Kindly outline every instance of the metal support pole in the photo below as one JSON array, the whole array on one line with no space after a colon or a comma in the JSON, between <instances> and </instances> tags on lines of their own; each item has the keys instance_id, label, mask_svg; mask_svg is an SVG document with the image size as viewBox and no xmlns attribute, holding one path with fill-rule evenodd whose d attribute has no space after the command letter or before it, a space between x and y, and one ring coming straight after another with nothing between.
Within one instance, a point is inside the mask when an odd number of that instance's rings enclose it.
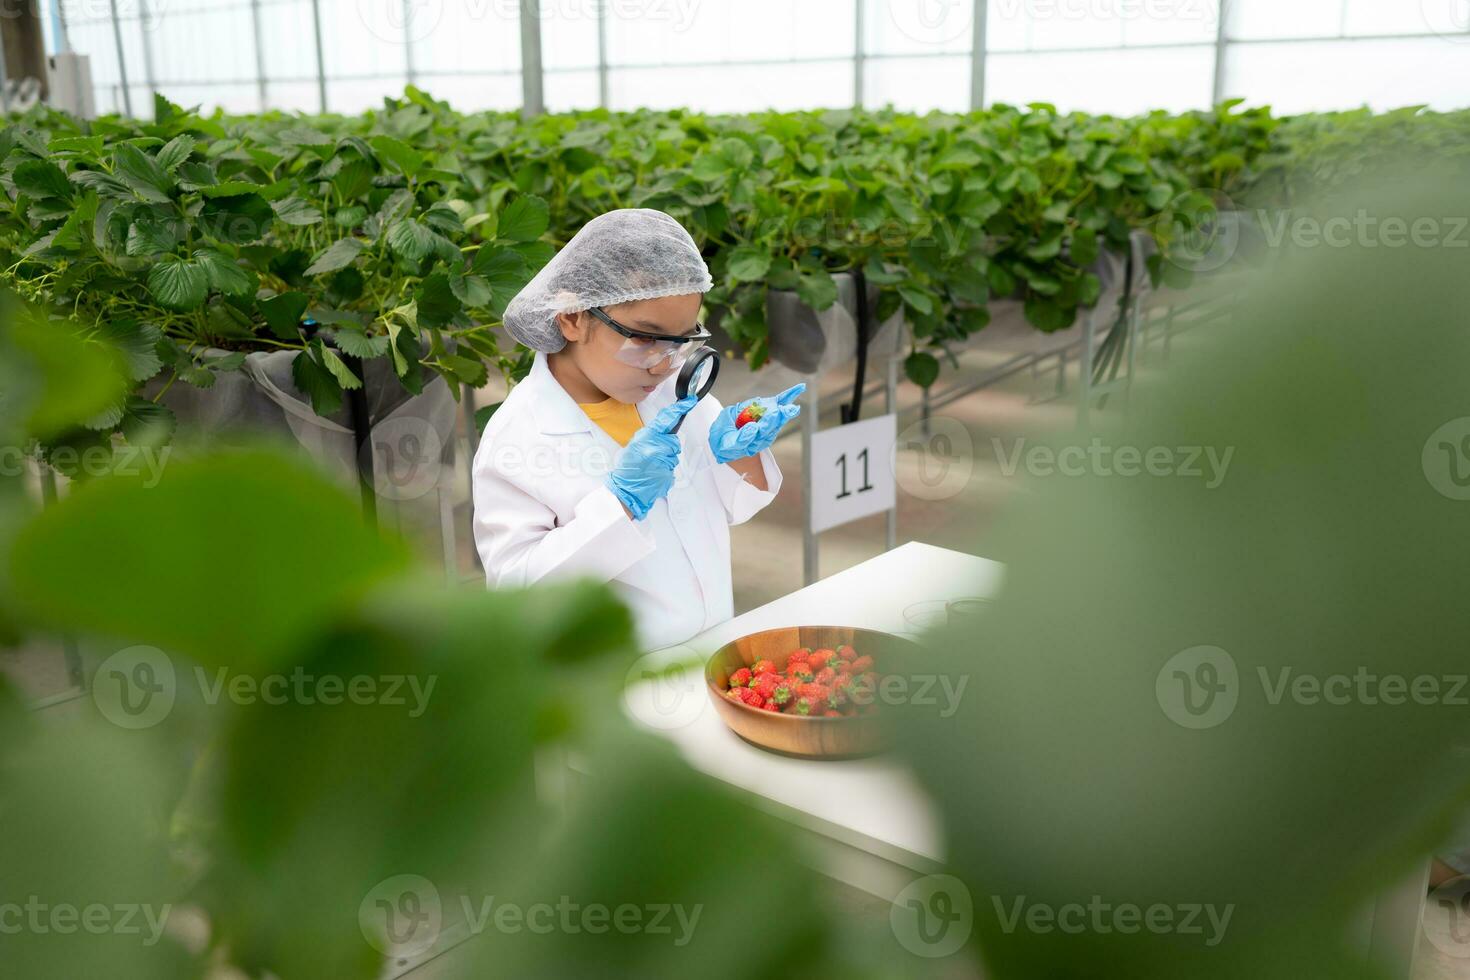
<instances>
[{"instance_id":1,"label":"metal support pole","mask_svg":"<svg viewBox=\"0 0 1470 980\"><path fill-rule=\"evenodd\" d=\"M1226 80L1228 72L1228 25L1230 0L1219 0L1217 30L1215 46L1215 59L1212 88L1213 106L1218 106L1226 97Z\"/></svg>"},{"instance_id":2,"label":"metal support pole","mask_svg":"<svg viewBox=\"0 0 1470 980\"><path fill-rule=\"evenodd\" d=\"M324 114L327 112L328 103L324 61L324 52L322 36L320 12L320 0L312 0L312 11L317 69L317 80L319 96L319 111Z\"/></svg>"},{"instance_id":3,"label":"metal support pole","mask_svg":"<svg viewBox=\"0 0 1470 980\"><path fill-rule=\"evenodd\" d=\"M133 113L128 82L121 29L117 9L117 0L110 0L109 4L117 56L121 91L121 99L125 116L131 117Z\"/></svg>"},{"instance_id":4,"label":"metal support pole","mask_svg":"<svg viewBox=\"0 0 1470 980\"><path fill-rule=\"evenodd\" d=\"M148 0L142 0L139 10L139 28L144 64L145 81L151 98L157 91L157 85L153 62L152 46L150 40L150 36L153 18Z\"/></svg>"},{"instance_id":5,"label":"metal support pole","mask_svg":"<svg viewBox=\"0 0 1470 980\"><path fill-rule=\"evenodd\" d=\"M865 67L866 63L865 44L865 5L868 0L855 0L855 40L854 63L854 107L862 108L865 96Z\"/></svg>"},{"instance_id":6,"label":"metal support pole","mask_svg":"<svg viewBox=\"0 0 1470 980\"><path fill-rule=\"evenodd\" d=\"M474 400L474 389L463 385L460 403L462 410L467 453L466 458L467 492L473 513L473 464L478 445L479 437L476 422L476 410ZM470 549L473 566L477 571L484 571L478 552L478 548L472 540Z\"/></svg>"},{"instance_id":7,"label":"metal support pole","mask_svg":"<svg viewBox=\"0 0 1470 980\"><path fill-rule=\"evenodd\" d=\"M982 110L985 106L988 12L987 0L973 0L974 6L972 32L972 50L970 107L972 111Z\"/></svg>"},{"instance_id":8,"label":"metal support pole","mask_svg":"<svg viewBox=\"0 0 1470 980\"><path fill-rule=\"evenodd\" d=\"M818 539L812 528L813 463L812 459L813 441L818 430L820 405L819 378L813 375L808 381L805 393L806 403L801 414L802 424L801 432L803 461L802 483L805 512L803 516L803 585L810 585L818 580Z\"/></svg>"},{"instance_id":9,"label":"metal support pole","mask_svg":"<svg viewBox=\"0 0 1470 980\"><path fill-rule=\"evenodd\" d=\"M521 0L520 17L521 53L522 58L523 116L530 117L544 113L544 85L541 40L540 0Z\"/></svg>"},{"instance_id":10,"label":"metal support pole","mask_svg":"<svg viewBox=\"0 0 1470 980\"><path fill-rule=\"evenodd\" d=\"M268 108L268 96L266 75L263 52L261 15L260 10L260 0L252 0L250 4L253 32L257 88L261 112Z\"/></svg>"},{"instance_id":11,"label":"metal support pole","mask_svg":"<svg viewBox=\"0 0 1470 980\"><path fill-rule=\"evenodd\" d=\"M4 55L4 45L0 42L0 111L8 115L10 111L10 82L8 68Z\"/></svg>"},{"instance_id":12,"label":"metal support pole","mask_svg":"<svg viewBox=\"0 0 1470 980\"><path fill-rule=\"evenodd\" d=\"M402 19L404 26L405 74L406 84L416 84L416 75L413 55L412 16L416 5L409 0L401 0L402 8Z\"/></svg>"},{"instance_id":13,"label":"metal support pole","mask_svg":"<svg viewBox=\"0 0 1470 980\"><path fill-rule=\"evenodd\" d=\"M598 72L599 106L603 108L610 108L610 76L608 56L608 0L598 0Z\"/></svg>"},{"instance_id":14,"label":"metal support pole","mask_svg":"<svg viewBox=\"0 0 1470 980\"><path fill-rule=\"evenodd\" d=\"M895 355L888 358L886 370L885 401L885 412L897 415L898 411L899 357ZM898 507L896 498L894 507L887 512L885 534L885 550L893 550L897 544L897 519Z\"/></svg>"}]
</instances>

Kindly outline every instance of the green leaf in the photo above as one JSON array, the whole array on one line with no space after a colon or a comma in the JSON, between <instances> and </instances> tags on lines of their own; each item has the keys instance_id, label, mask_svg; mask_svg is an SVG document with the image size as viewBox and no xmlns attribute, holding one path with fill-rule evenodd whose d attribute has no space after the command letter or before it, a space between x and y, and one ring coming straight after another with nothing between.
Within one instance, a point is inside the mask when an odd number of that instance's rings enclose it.
<instances>
[{"instance_id":1,"label":"green leaf","mask_svg":"<svg viewBox=\"0 0 1470 980\"><path fill-rule=\"evenodd\" d=\"M771 266L771 254L769 249L753 246L738 246L731 252L727 270L731 278L736 281L756 282L764 279Z\"/></svg>"},{"instance_id":2,"label":"green leaf","mask_svg":"<svg viewBox=\"0 0 1470 980\"><path fill-rule=\"evenodd\" d=\"M340 350L349 355L365 360L380 357L388 352L389 338L384 335L367 335L360 330L344 327L338 327L329 331L329 335Z\"/></svg>"},{"instance_id":3,"label":"green leaf","mask_svg":"<svg viewBox=\"0 0 1470 980\"><path fill-rule=\"evenodd\" d=\"M335 271L351 264L369 244L365 240L350 237L336 241L317 256L314 262L305 270L304 275L312 276Z\"/></svg>"},{"instance_id":4,"label":"green leaf","mask_svg":"<svg viewBox=\"0 0 1470 980\"><path fill-rule=\"evenodd\" d=\"M419 326L429 328L444 327L461 310L461 304L449 286L448 277L443 273L436 273L425 278L414 295Z\"/></svg>"},{"instance_id":5,"label":"green leaf","mask_svg":"<svg viewBox=\"0 0 1470 980\"><path fill-rule=\"evenodd\" d=\"M514 292L523 287L530 278L524 259L518 252L482 246L475 254L471 267L473 273L483 278L495 293Z\"/></svg>"},{"instance_id":6,"label":"green leaf","mask_svg":"<svg viewBox=\"0 0 1470 980\"><path fill-rule=\"evenodd\" d=\"M236 195L208 198L201 207L198 222L198 228L220 241L241 244L257 241L265 235L275 220L275 216L270 204L260 194L250 193Z\"/></svg>"},{"instance_id":7,"label":"green leaf","mask_svg":"<svg viewBox=\"0 0 1470 980\"><path fill-rule=\"evenodd\" d=\"M203 303L209 287L209 275L203 264L195 260L185 260L173 255L165 255L148 273L148 290L161 305L171 309L183 311L196 309Z\"/></svg>"},{"instance_id":8,"label":"green leaf","mask_svg":"<svg viewBox=\"0 0 1470 980\"><path fill-rule=\"evenodd\" d=\"M454 294L466 308L475 308L487 306L492 298L492 291L487 281L481 277L473 275L466 275L453 271L449 276L449 285Z\"/></svg>"},{"instance_id":9,"label":"green leaf","mask_svg":"<svg viewBox=\"0 0 1470 980\"><path fill-rule=\"evenodd\" d=\"M824 270L816 273L802 273L797 284L796 291L801 302L815 310L821 310L829 308L836 302L838 295L836 284L831 275Z\"/></svg>"},{"instance_id":10,"label":"green leaf","mask_svg":"<svg viewBox=\"0 0 1470 980\"><path fill-rule=\"evenodd\" d=\"M312 346L296 355L292 362L292 380L298 391L308 396L315 412L319 415L326 416L335 412L342 407L342 388L333 373L313 356L313 349L320 347L316 341Z\"/></svg>"},{"instance_id":11,"label":"green leaf","mask_svg":"<svg viewBox=\"0 0 1470 980\"><path fill-rule=\"evenodd\" d=\"M397 219L387 230L387 241L390 249L396 254L412 261L419 261L426 257L433 249L435 234L432 230L411 217Z\"/></svg>"},{"instance_id":12,"label":"green leaf","mask_svg":"<svg viewBox=\"0 0 1470 980\"><path fill-rule=\"evenodd\" d=\"M159 203L167 203L171 201L170 193L174 186L173 178L162 168L154 158L129 142L117 143L114 149L114 173L126 183L133 192L143 199Z\"/></svg>"},{"instance_id":13,"label":"green leaf","mask_svg":"<svg viewBox=\"0 0 1470 980\"><path fill-rule=\"evenodd\" d=\"M923 352L913 352L904 360L905 375L914 383L924 388L930 387L938 377L940 366L939 361L933 355Z\"/></svg>"},{"instance_id":14,"label":"green leaf","mask_svg":"<svg viewBox=\"0 0 1470 980\"><path fill-rule=\"evenodd\" d=\"M254 275L237 264L235 260L214 249L195 249L194 256L205 268L210 286L227 296L238 298L250 296L254 291L257 281Z\"/></svg>"},{"instance_id":15,"label":"green leaf","mask_svg":"<svg viewBox=\"0 0 1470 980\"><path fill-rule=\"evenodd\" d=\"M273 335L284 341L300 341L300 317L308 305L307 294L297 291L290 291L268 299L258 300L257 305Z\"/></svg>"},{"instance_id":16,"label":"green leaf","mask_svg":"<svg viewBox=\"0 0 1470 980\"><path fill-rule=\"evenodd\" d=\"M524 195L515 200L500 214L496 234L497 238L515 242L535 242L545 234L549 226L549 207L546 201L534 195Z\"/></svg>"},{"instance_id":17,"label":"green leaf","mask_svg":"<svg viewBox=\"0 0 1470 980\"><path fill-rule=\"evenodd\" d=\"M71 200L73 192L72 185L63 171L52 162L44 160L27 160L16 167L12 175L16 188L35 198L55 198L65 201Z\"/></svg>"},{"instance_id":18,"label":"green leaf","mask_svg":"<svg viewBox=\"0 0 1470 980\"><path fill-rule=\"evenodd\" d=\"M1074 264L1085 267L1096 261L1099 253L1099 241L1096 232L1082 229L1074 233L1070 247L1070 258Z\"/></svg>"},{"instance_id":19,"label":"green leaf","mask_svg":"<svg viewBox=\"0 0 1470 980\"><path fill-rule=\"evenodd\" d=\"M15 595L35 623L155 645L206 664L248 671L285 664L295 648L378 582L411 566L405 547L365 526L357 501L307 463L284 455L234 449L201 458L171 459L156 486L157 474L110 478L60 500L37 515L16 537L10 567ZM221 562L219 550L201 543L222 540L221 515L249 516L247 534L228 533L230 560ZM163 527L176 545L160 552Z\"/></svg>"},{"instance_id":20,"label":"green leaf","mask_svg":"<svg viewBox=\"0 0 1470 980\"><path fill-rule=\"evenodd\" d=\"M425 164L425 159L420 153L398 139L383 134L371 138L370 143L380 158L385 159L406 176L413 177Z\"/></svg>"},{"instance_id":21,"label":"green leaf","mask_svg":"<svg viewBox=\"0 0 1470 980\"><path fill-rule=\"evenodd\" d=\"M173 412L167 407L137 396L128 396L120 426L122 434L128 443L138 446L161 446L170 440L177 426L177 420Z\"/></svg>"},{"instance_id":22,"label":"green leaf","mask_svg":"<svg viewBox=\"0 0 1470 980\"><path fill-rule=\"evenodd\" d=\"M195 145L195 140L187 134L181 134L173 139L160 150L156 158L158 166L164 170L170 172L174 170L189 157Z\"/></svg>"},{"instance_id":23,"label":"green leaf","mask_svg":"<svg viewBox=\"0 0 1470 980\"><path fill-rule=\"evenodd\" d=\"M908 305L923 315L933 313L934 307L933 300L930 294L912 286L906 284L898 286L898 291Z\"/></svg>"},{"instance_id":24,"label":"green leaf","mask_svg":"<svg viewBox=\"0 0 1470 980\"><path fill-rule=\"evenodd\" d=\"M1053 332L1070 327L1076 318L1076 310L1050 299L1032 296L1027 298L1024 305L1026 319L1039 329L1046 332Z\"/></svg>"},{"instance_id":25,"label":"green leaf","mask_svg":"<svg viewBox=\"0 0 1470 980\"><path fill-rule=\"evenodd\" d=\"M323 219L322 213L316 208L297 195L292 195L281 200L271 203L276 215L284 224L296 226L306 226L321 223Z\"/></svg>"},{"instance_id":26,"label":"green leaf","mask_svg":"<svg viewBox=\"0 0 1470 980\"><path fill-rule=\"evenodd\" d=\"M313 349L321 356L323 364L331 373L343 389L353 390L362 388L362 382L342 360L335 351L323 344L318 340L313 340Z\"/></svg>"},{"instance_id":27,"label":"green leaf","mask_svg":"<svg viewBox=\"0 0 1470 980\"><path fill-rule=\"evenodd\" d=\"M175 233L173 223L155 218L147 214L142 214L129 226L125 249L125 253L130 256L152 256L172 251L179 243L179 239Z\"/></svg>"},{"instance_id":28,"label":"green leaf","mask_svg":"<svg viewBox=\"0 0 1470 980\"><path fill-rule=\"evenodd\" d=\"M127 376L136 382L145 381L157 374L164 366L158 354L158 345L163 335L154 324L142 323L129 316L106 320L98 331L98 338L116 349L122 356Z\"/></svg>"}]
</instances>

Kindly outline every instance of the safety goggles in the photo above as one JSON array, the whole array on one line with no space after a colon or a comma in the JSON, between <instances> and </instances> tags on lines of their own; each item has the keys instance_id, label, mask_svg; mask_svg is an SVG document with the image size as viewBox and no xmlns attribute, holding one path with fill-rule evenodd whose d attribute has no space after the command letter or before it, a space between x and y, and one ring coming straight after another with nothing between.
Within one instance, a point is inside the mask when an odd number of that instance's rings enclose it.
<instances>
[{"instance_id":1,"label":"safety goggles","mask_svg":"<svg viewBox=\"0 0 1470 980\"><path fill-rule=\"evenodd\" d=\"M643 369L652 369L667 360L670 371L678 369L713 335L697 322L692 332L674 337L664 334L654 334L632 329L618 322L598 307L586 310L623 337L623 343L613 356L621 362Z\"/></svg>"}]
</instances>

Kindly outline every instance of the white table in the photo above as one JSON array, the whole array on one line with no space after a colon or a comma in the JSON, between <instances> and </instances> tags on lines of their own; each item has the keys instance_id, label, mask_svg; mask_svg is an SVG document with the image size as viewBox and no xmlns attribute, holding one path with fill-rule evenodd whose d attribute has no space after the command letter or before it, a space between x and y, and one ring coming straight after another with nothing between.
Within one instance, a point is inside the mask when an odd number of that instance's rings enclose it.
<instances>
[{"instance_id":1,"label":"white table","mask_svg":"<svg viewBox=\"0 0 1470 980\"><path fill-rule=\"evenodd\" d=\"M916 877L936 870L943 853L937 814L920 787L900 765L885 757L838 761L801 760L763 751L739 738L726 727L709 701L701 669L691 668L678 675L628 686L624 709L638 723L671 739L692 767L756 795L757 804L811 831L823 872L889 901ZM681 659L704 658L732 639L765 629L801 625L834 625L867 628L901 635L914 633L916 626L905 618L905 610L922 602L994 595L1004 567L997 562L916 542L911 542L728 621L679 646L651 654L640 663L646 668Z\"/></svg>"}]
</instances>

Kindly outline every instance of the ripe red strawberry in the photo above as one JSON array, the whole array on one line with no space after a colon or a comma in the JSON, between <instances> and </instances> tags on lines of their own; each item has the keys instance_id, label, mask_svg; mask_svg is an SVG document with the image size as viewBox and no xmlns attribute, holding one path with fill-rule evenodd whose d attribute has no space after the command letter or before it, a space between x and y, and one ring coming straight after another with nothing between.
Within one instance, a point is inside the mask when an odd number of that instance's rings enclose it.
<instances>
[{"instance_id":1,"label":"ripe red strawberry","mask_svg":"<svg viewBox=\"0 0 1470 980\"><path fill-rule=\"evenodd\" d=\"M767 700L761 705L762 710L779 713L781 709L779 705L773 700Z\"/></svg>"},{"instance_id":2,"label":"ripe red strawberry","mask_svg":"<svg viewBox=\"0 0 1470 980\"><path fill-rule=\"evenodd\" d=\"M816 703L825 702L831 692L831 688L818 683L807 683L797 686L796 693L799 698L804 698Z\"/></svg>"},{"instance_id":3,"label":"ripe red strawberry","mask_svg":"<svg viewBox=\"0 0 1470 980\"><path fill-rule=\"evenodd\" d=\"M772 661L765 659L758 659L750 668L753 674L772 673L777 672L777 669Z\"/></svg>"},{"instance_id":4,"label":"ripe red strawberry","mask_svg":"<svg viewBox=\"0 0 1470 980\"><path fill-rule=\"evenodd\" d=\"M742 409L736 418L735 425L737 429L753 421L759 420L765 414L766 410L764 406L758 402L754 402Z\"/></svg>"},{"instance_id":5,"label":"ripe red strawberry","mask_svg":"<svg viewBox=\"0 0 1470 980\"><path fill-rule=\"evenodd\" d=\"M840 676L846 676L852 673L852 661L839 661L835 664Z\"/></svg>"},{"instance_id":6,"label":"ripe red strawberry","mask_svg":"<svg viewBox=\"0 0 1470 980\"><path fill-rule=\"evenodd\" d=\"M815 669L819 669L827 664L827 662L835 656L834 652L830 649L823 648L814 651L808 658L808 663Z\"/></svg>"},{"instance_id":7,"label":"ripe red strawberry","mask_svg":"<svg viewBox=\"0 0 1470 980\"><path fill-rule=\"evenodd\" d=\"M819 702L815 702L805 697L799 697L795 702L795 713L803 716L807 716L818 710L818 706Z\"/></svg>"},{"instance_id":8,"label":"ripe red strawberry","mask_svg":"<svg viewBox=\"0 0 1470 980\"><path fill-rule=\"evenodd\" d=\"M835 652L840 659L844 661L851 661L857 656L856 651L849 645L843 644L838 647Z\"/></svg>"},{"instance_id":9,"label":"ripe red strawberry","mask_svg":"<svg viewBox=\"0 0 1470 980\"><path fill-rule=\"evenodd\" d=\"M752 676L751 672L748 668L742 667L730 674L729 681L729 687L739 687L748 686Z\"/></svg>"},{"instance_id":10,"label":"ripe red strawberry","mask_svg":"<svg viewBox=\"0 0 1470 980\"><path fill-rule=\"evenodd\" d=\"M871 669L874 662L871 656L864 655L856 658L851 662L853 672L858 673L863 673Z\"/></svg>"},{"instance_id":11,"label":"ripe red strawberry","mask_svg":"<svg viewBox=\"0 0 1470 980\"><path fill-rule=\"evenodd\" d=\"M791 680L802 683L809 682L813 679L813 672L811 667L805 662L797 662L796 664L788 665L787 673Z\"/></svg>"},{"instance_id":12,"label":"ripe red strawberry","mask_svg":"<svg viewBox=\"0 0 1470 980\"><path fill-rule=\"evenodd\" d=\"M821 669L814 675L813 679L815 683L831 686L837 674L833 667L828 666Z\"/></svg>"},{"instance_id":13,"label":"ripe red strawberry","mask_svg":"<svg viewBox=\"0 0 1470 980\"><path fill-rule=\"evenodd\" d=\"M834 687L831 690L825 702L828 708L837 709L848 703L849 699L846 689Z\"/></svg>"},{"instance_id":14,"label":"ripe red strawberry","mask_svg":"<svg viewBox=\"0 0 1470 980\"><path fill-rule=\"evenodd\" d=\"M756 675L750 686L765 699L771 699L778 687L785 683L779 674L768 672Z\"/></svg>"},{"instance_id":15,"label":"ripe red strawberry","mask_svg":"<svg viewBox=\"0 0 1470 980\"><path fill-rule=\"evenodd\" d=\"M783 706L787 704L791 701L793 694L792 684L788 681L783 680L779 680L770 697L773 702L779 706Z\"/></svg>"},{"instance_id":16,"label":"ripe red strawberry","mask_svg":"<svg viewBox=\"0 0 1470 980\"><path fill-rule=\"evenodd\" d=\"M853 682L853 678L851 674L845 672L837 674L832 683L834 691L839 691L846 692Z\"/></svg>"},{"instance_id":17,"label":"ripe red strawberry","mask_svg":"<svg viewBox=\"0 0 1470 980\"><path fill-rule=\"evenodd\" d=\"M758 692L751 688L743 688L741 697L745 704L755 708L760 708L764 705L765 700Z\"/></svg>"},{"instance_id":18,"label":"ripe red strawberry","mask_svg":"<svg viewBox=\"0 0 1470 980\"><path fill-rule=\"evenodd\" d=\"M799 662L806 662L812 652L810 648L801 648L788 653L787 664L788 669L793 665Z\"/></svg>"},{"instance_id":19,"label":"ripe red strawberry","mask_svg":"<svg viewBox=\"0 0 1470 980\"><path fill-rule=\"evenodd\" d=\"M840 711L829 708L822 713L824 717L842 717L842 713Z\"/></svg>"}]
</instances>

